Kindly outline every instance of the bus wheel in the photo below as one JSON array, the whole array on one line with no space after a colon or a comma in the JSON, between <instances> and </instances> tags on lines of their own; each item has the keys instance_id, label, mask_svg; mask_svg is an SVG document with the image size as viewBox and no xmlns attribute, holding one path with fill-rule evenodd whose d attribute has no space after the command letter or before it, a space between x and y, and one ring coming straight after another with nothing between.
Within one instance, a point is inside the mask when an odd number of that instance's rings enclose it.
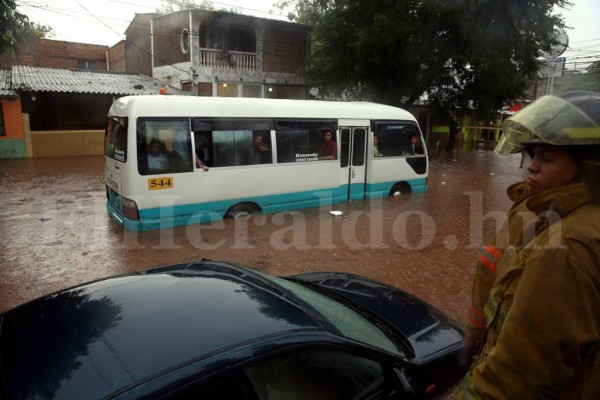
<instances>
[{"instance_id":1,"label":"bus wheel","mask_svg":"<svg viewBox=\"0 0 600 400\"><path fill-rule=\"evenodd\" d=\"M239 203L234 205L226 212L225 217L234 217L232 218L245 217L250 216L261 211L260 207L254 203L248 202Z\"/></svg>"},{"instance_id":2,"label":"bus wheel","mask_svg":"<svg viewBox=\"0 0 600 400\"><path fill-rule=\"evenodd\" d=\"M391 189L388 195L388 197L395 197L399 196L404 193L411 193L412 191L410 185L405 182L401 182L394 184L394 185Z\"/></svg>"}]
</instances>

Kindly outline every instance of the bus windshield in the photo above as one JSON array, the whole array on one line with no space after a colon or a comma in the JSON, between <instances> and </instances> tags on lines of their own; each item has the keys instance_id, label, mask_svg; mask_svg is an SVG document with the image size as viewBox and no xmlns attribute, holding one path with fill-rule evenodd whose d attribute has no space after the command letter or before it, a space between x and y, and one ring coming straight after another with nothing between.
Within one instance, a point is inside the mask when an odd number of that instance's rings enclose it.
<instances>
[{"instance_id":1,"label":"bus windshield","mask_svg":"<svg viewBox=\"0 0 600 400\"><path fill-rule=\"evenodd\" d=\"M127 117L115 117L109 119L105 134L105 155L122 162L127 162Z\"/></svg>"}]
</instances>

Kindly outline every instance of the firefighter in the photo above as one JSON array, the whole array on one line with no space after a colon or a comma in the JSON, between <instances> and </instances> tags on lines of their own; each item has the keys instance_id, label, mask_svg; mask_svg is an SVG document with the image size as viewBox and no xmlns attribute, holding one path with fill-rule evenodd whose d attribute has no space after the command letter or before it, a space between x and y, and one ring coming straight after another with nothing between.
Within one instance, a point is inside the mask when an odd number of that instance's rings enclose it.
<instances>
[{"instance_id":1,"label":"firefighter","mask_svg":"<svg viewBox=\"0 0 600 400\"><path fill-rule=\"evenodd\" d=\"M456 399L600 399L600 92L572 92L557 96L543 96L505 122L503 136L495 148L497 154L506 155L524 151L531 156L526 181L510 186L507 194L514 202L502 227L477 264L466 326L466 343L472 365L455 393Z\"/></svg>"}]
</instances>

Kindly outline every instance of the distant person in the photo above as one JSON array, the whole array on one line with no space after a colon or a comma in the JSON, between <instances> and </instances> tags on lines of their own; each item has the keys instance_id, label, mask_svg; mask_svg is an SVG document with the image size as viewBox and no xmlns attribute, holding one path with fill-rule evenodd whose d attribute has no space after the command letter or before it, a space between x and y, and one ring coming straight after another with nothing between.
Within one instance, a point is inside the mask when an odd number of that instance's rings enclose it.
<instances>
[{"instance_id":1,"label":"distant person","mask_svg":"<svg viewBox=\"0 0 600 400\"><path fill-rule=\"evenodd\" d=\"M445 149L448 153L452 153L454 149L456 144L456 140L460 133L461 129L458 123L451 117L450 116L449 123L449 139Z\"/></svg>"},{"instance_id":2,"label":"distant person","mask_svg":"<svg viewBox=\"0 0 600 400\"><path fill-rule=\"evenodd\" d=\"M258 131L253 133L253 153L252 158L253 164L263 164L272 162L272 154L271 147L264 141L265 137L265 132Z\"/></svg>"},{"instance_id":3,"label":"distant person","mask_svg":"<svg viewBox=\"0 0 600 400\"><path fill-rule=\"evenodd\" d=\"M169 171L170 165L168 157L166 153L166 147L163 141L159 139L153 138L149 145L149 150L147 156L148 172L155 172L160 173Z\"/></svg>"},{"instance_id":4,"label":"distant person","mask_svg":"<svg viewBox=\"0 0 600 400\"><path fill-rule=\"evenodd\" d=\"M322 141L318 148L318 160L337 160L337 147L336 143L332 138L333 134L331 130L325 130L322 134Z\"/></svg>"}]
</instances>

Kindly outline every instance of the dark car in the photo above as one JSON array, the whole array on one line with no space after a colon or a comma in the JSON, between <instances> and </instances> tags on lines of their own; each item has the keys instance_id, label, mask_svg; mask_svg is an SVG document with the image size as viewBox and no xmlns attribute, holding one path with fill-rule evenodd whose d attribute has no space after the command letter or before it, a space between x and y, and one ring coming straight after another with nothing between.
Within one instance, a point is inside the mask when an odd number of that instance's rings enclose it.
<instances>
[{"instance_id":1,"label":"dark car","mask_svg":"<svg viewBox=\"0 0 600 400\"><path fill-rule=\"evenodd\" d=\"M98 281L55 293L20 306L0 316L0 339L1 399L96 398L259 399L396 399L433 397L457 380L465 372L459 367L458 359L464 346L462 330L457 324L429 305L396 288L359 276L343 273L312 273L280 278L227 263L204 261L163 267Z\"/></svg>"}]
</instances>

